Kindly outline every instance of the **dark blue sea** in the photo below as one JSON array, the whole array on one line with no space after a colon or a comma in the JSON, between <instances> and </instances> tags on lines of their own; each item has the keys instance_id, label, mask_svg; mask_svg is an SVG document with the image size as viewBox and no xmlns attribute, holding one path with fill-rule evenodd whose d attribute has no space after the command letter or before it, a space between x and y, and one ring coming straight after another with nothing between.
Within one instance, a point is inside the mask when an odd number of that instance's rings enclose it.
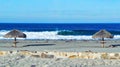
<instances>
[{"instance_id":1,"label":"dark blue sea","mask_svg":"<svg viewBox=\"0 0 120 67\"><path fill-rule=\"evenodd\" d=\"M117 39L120 38L120 23L0 23L0 38L4 38L2 36L6 33L10 31L10 30L17 29L27 34L27 38L30 39L92 39L91 36L96 32L102 29L105 29L114 35L115 35L115 36Z\"/></svg>"}]
</instances>

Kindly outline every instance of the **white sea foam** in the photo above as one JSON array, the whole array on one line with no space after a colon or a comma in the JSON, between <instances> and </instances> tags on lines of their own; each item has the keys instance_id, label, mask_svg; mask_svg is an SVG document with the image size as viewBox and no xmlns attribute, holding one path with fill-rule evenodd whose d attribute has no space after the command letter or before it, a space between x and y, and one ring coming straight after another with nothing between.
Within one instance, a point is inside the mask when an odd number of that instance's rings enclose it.
<instances>
[{"instance_id":1,"label":"white sea foam","mask_svg":"<svg viewBox=\"0 0 120 67\"><path fill-rule=\"evenodd\" d=\"M57 35L58 32L56 31L50 31L52 32L48 31L50 32L47 31L43 32L23 32L27 34L27 39L92 39L92 37L90 36L75 36L71 35L67 36L61 35Z\"/></svg>"},{"instance_id":2,"label":"white sea foam","mask_svg":"<svg viewBox=\"0 0 120 67\"><path fill-rule=\"evenodd\" d=\"M24 32L27 36L26 40L27 39L70 39L83 40L88 40L93 39L92 36L93 35L57 35L58 31L50 31L36 32L31 32L25 31L27 32ZM0 31L0 39L5 39L3 36L7 33L9 32L7 31ZM120 39L120 35L116 35L115 34L114 39Z\"/></svg>"}]
</instances>

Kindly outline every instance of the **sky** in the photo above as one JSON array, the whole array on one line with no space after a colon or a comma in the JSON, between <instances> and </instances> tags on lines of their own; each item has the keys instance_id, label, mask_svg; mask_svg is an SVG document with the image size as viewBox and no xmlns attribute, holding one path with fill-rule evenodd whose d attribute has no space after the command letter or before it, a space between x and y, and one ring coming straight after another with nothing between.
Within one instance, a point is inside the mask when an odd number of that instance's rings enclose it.
<instances>
[{"instance_id":1,"label":"sky","mask_svg":"<svg viewBox=\"0 0 120 67\"><path fill-rule=\"evenodd\" d=\"M16 23L45 23L43 22L52 23L85 23L112 23L116 22L119 23L120 21L120 0L0 0L0 23L4 22L9 23L13 22Z\"/></svg>"}]
</instances>

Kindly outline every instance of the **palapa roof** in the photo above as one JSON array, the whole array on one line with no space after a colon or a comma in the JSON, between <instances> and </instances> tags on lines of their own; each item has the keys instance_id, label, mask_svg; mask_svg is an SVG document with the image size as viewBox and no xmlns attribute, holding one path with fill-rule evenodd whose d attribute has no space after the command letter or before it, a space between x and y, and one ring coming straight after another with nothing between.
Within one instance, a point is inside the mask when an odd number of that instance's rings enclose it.
<instances>
[{"instance_id":1,"label":"palapa roof","mask_svg":"<svg viewBox=\"0 0 120 67\"><path fill-rule=\"evenodd\" d=\"M21 38L26 38L26 34L25 34L18 30L13 30L4 35L5 38L12 38L16 37Z\"/></svg>"},{"instance_id":2,"label":"palapa roof","mask_svg":"<svg viewBox=\"0 0 120 67\"><path fill-rule=\"evenodd\" d=\"M109 32L105 30L101 30L97 32L91 37L94 38L113 38L113 35Z\"/></svg>"}]
</instances>

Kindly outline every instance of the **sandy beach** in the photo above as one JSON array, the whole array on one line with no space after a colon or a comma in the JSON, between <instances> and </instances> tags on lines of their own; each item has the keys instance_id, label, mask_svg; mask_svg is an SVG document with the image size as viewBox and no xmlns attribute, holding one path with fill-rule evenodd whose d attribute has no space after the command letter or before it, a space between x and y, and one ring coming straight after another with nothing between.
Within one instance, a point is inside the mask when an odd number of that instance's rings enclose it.
<instances>
[{"instance_id":1,"label":"sandy beach","mask_svg":"<svg viewBox=\"0 0 120 67\"><path fill-rule=\"evenodd\" d=\"M119 47L120 43L120 40L114 40L112 41L113 40L106 41L105 46L105 48L102 48L100 42L101 41L95 40L33 40L35 39L31 40L33 39L29 40L18 40L19 43L17 43L17 48L11 47L13 45L13 41L12 43L13 40L9 40L5 39L7 40L0 40L0 50L6 50L4 51L9 50L23 50L38 51L60 51L75 52L81 52L90 50L94 52L120 52L119 48L120 46ZM119 45L114 48L110 47L109 47L109 45Z\"/></svg>"},{"instance_id":2,"label":"sandy beach","mask_svg":"<svg viewBox=\"0 0 120 67\"><path fill-rule=\"evenodd\" d=\"M120 0L0 0L0 67L120 67L120 6Z\"/></svg>"},{"instance_id":3,"label":"sandy beach","mask_svg":"<svg viewBox=\"0 0 120 67\"><path fill-rule=\"evenodd\" d=\"M48 52L46 51L51 52L49 51L54 52L52 51L59 52L86 52L88 51L102 53L102 52L111 53L111 52L114 53L120 53L120 48L119 43L120 45L120 40L116 40L112 41L113 40L106 41L105 48L102 48L100 43L98 42L100 41L92 40L36 40L32 39L34 40L30 40L26 39L28 40L18 40L19 43L17 43L17 47L15 48L10 46L12 46L13 45L12 40L0 40L0 51L31 51L31 52L33 51ZM15 54L13 53L14 54L9 54L4 56L0 56L0 58L2 61L0 62L0 66L3 67L110 67L114 66L115 67L119 67L120 65L120 59L88 59L74 58L70 59L72 58L41 58L23 55L20 55L16 53ZM118 45L118 46L113 48L108 46L110 45Z\"/></svg>"}]
</instances>

